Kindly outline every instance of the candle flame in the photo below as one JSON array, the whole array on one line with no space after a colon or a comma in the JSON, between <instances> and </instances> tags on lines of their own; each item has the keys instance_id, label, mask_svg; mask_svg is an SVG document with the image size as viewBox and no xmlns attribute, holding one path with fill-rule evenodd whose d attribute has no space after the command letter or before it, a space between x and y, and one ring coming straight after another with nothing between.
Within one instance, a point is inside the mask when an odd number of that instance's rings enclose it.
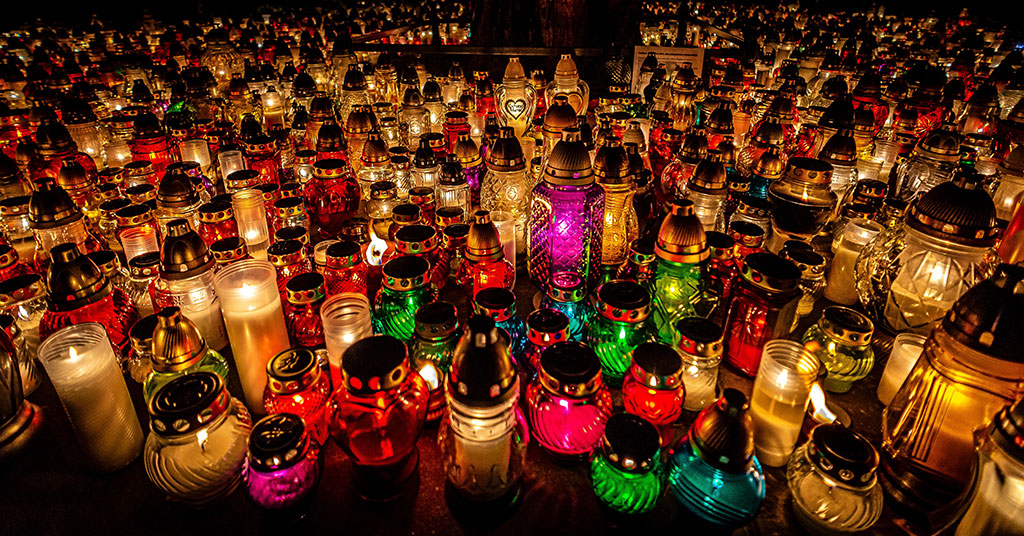
<instances>
[{"instance_id":1,"label":"candle flame","mask_svg":"<svg viewBox=\"0 0 1024 536\"><path fill-rule=\"evenodd\" d=\"M420 376L426 381L431 390L436 389L439 385L438 373L436 367L431 363L426 363L419 371Z\"/></svg>"},{"instance_id":2,"label":"candle flame","mask_svg":"<svg viewBox=\"0 0 1024 536\"><path fill-rule=\"evenodd\" d=\"M78 354L75 348L70 346L69 351L69 361L74 362L78 360Z\"/></svg>"},{"instance_id":3,"label":"candle flame","mask_svg":"<svg viewBox=\"0 0 1024 536\"><path fill-rule=\"evenodd\" d=\"M205 444L207 440L208 434L205 429L201 430L197 433L197 440L201 450L205 451Z\"/></svg>"},{"instance_id":4,"label":"candle flame","mask_svg":"<svg viewBox=\"0 0 1024 536\"><path fill-rule=\"evenodd\" d=\"M811 385L810 394L810 398L813 411L812 417L817 423L824 424L832 423L837 420L837 416L828 409L825 398L824 391L818 383Z\"/></svg>"},{"instance_id":5,"label":"candle flame","mask_svg":"<svg viewBox=\"0 0 1024 536\"><path fill-rule=\"evenodd\" d=\"M381 264L383 255L387 249L387 242L377 237L372 228L371 227L370 236L371 240L367 252L367 264L376 266Z\"/></svg>"}]
</instances>

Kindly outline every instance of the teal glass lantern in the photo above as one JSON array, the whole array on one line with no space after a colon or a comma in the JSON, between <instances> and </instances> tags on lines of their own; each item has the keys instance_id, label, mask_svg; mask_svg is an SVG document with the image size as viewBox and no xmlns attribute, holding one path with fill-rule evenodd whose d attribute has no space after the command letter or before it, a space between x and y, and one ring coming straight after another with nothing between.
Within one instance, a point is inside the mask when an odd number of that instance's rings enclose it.
<instances>
[{"instance_id":1,"label":"teal glass lantern","mask_svg":"<svg viewBox=\"0 0 1024 536\"><path fill-rule=\"evenodd\" d=\"M694 316L707 316L714 309L714 304L710 302L707 287L709 280L704 275L707 260L710 255L705 232L699 219L694 215L692 201L685 200L672 205L670 214L666 216L660 228L655 248L656 259L652 317L658 332L659 342L669 345L673 344L675 324L683 318Z\"/></svg>"},{"instance_id":2,"label":"teal glass lantern","mask_svg":"<svg viewBox=\"0 0 1024 536\"><path fill-rule=\"evenodd\" d=\"M603 376L608 384L615 386L621 385L623 379L631 364L633 351L639 344L656 341L656 333L649 323L650 297L646 290L636 282L625 280L611 280L597 289L597 312L586 325L584 340L592 347L599 357Z\"/></svg>"},{"instance_id":3,"label":"teal glass lantern","mask_svg":"<svg viewBox=\"0 0 1024 536\"><path fill-rule=\"evenodd\" d=\"M669 456L669 485L677 501L691 513L712 525L728 528L741 526L754 517L763 501L765 493L765 482L761 467L754 454L753 426L751 418L747 413L748 401L741 391L726 388L721 398L700 413L688 433L672 451Z\"/></svg>"},{"instance_id":4,"label":"teal glass lantern","mask_svg":"<svg viewBox=\"0 0 1024 536\"><path fill-rule=\"evenodd\" d=\"M822 383L824 389L831 392L842 393L849 391L853 383L867 376L874 365L874 355L871 346L873 331L873 323L864 315L850 308L839 306L831 306L824 309L821 317L816 324L811 326L803 336L802 341L807 350L817 358L827 371L827 375Z\"/></svg>"},{"instance_id":5,"label":"teal glass lantern","mask_svg":"<svg viewBox=\"0 0 1024 536\"><path fill-rule=\"evenodd\" d=\"M586 282L580 275L570 272L558 272L552 275L545 299L541 302L541 307L558 310L568 317L570 324L570 336L572 340L583 341L584 326L596 312L588 298Z\"/></svg>"},{"instance_id":6,"label":"teal glass lantern","mask_svg":"<svg viewBox=\"0 0 1024 536\"><path fill-rule=\"evenodd\" d=\"M593 490L601 503L614 511L625 514L639 514L647 512L654 508L664 489L664 477L660 454L660 441L658 432L654 425L634 414L620 413L610 417L606 424L601 446L595 453L591 461L591 474Z\"/></svg>"},{"instance_id":7,"label":"teal glass lantern","mask_svg":"<svg viewBox=\"0 0 1024 536\"><path fill-rule=\"evenodd\" d=\"M392 336L407 344L411 343L415 327L415 313L419 308L435 299L435 292L429 281L431 264L424 257L400 256L389 261L384 265L382 286L376 297L373 308L372 323L374 333Z\"/></svg>"},{"instance_id":8,"label":"teal glass lantern","mask_svg":"<svg viewBox=\"0 0 1024 536\"><path fill-rule=\"evenodd\" d=\"M488 316L494 320L497 327L505 331L509 338L509 350L518 365L522 360L527 341L525 324L521 317L517 314L514 293L504 288L488 288L478 291L474 297L474 313Z\"/></svg>"}]
</instances>

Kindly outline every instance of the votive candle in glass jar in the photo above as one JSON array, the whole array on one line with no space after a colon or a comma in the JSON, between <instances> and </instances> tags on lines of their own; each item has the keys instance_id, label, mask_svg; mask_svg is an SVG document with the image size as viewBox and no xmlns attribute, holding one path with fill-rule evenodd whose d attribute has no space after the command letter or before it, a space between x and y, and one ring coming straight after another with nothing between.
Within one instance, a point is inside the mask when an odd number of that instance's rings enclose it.
<instances>
[{"instance_id":1,"label":"votive candle in glass jar","mask_svg":"<svg viewBox=\"0 0 1024 536\"><path fill-rule=\"evenodd\" d=\"M561 461L578 461L587 457L599 445L604 428L604 424L612 413L611 393L602 381L601 364L593 350L578 341L569 341L554 344L542 353L540 360L541 366L538 377L527 387L526 396L531 431L544 451Z\"/></svg>"},{"instance_id":2,"label":"votive candle in glass jar","mask_svg":"<svg viewBox=\"0 0 1024 536\"><path fill-rule=\"evenodd\" d=\"M503 330L508 336L510 353L518 366L521 362L527 341L525 324L516 311L515 295L512 291L502 288L489 288L478 292L473 298L473 309L475 314L483 314L493 319L499 329Z\"/></svg>"},{"instance_id":3,"label":"votive candle in glass jar","mask_svg":"<svg viewBox=\"0 0 1024 536\"><path fill-rule=\"evenodd\" d=\"M883 230L881 224L867 219L856 218L849 221L842 230L842 235L827 273L824 297L832 302L848 306L858 303L858 296L856 287L855 268L858 256L867 244Z\"/></svg>"},{"instance_id":4,"label":"votive candle in glass jar","mask_svg":"<svg viewBox=\"0 0 1024 536\"><path fill-rule=\"evenodd\" d=\"M267 260L267 249L270 244L270 233L267 223L266 212L262 194L259 190L247 189L232 193L232 206L237 224L239 236L245 241L248 252L254 259Z\"/></svg>"},{"instance_id":5,"label":"votive candle in glass jar","mask_svg":"<svg viewBox=\"0 0 1024 536\"><path fill-rule=\"evenodd\" d=\"M838 423L818 425L811 432L810 439L794 453L787 466L786 477L793 498L792 505L797 522L811 534L824 535L861 533L871 527L881 516L883 505L883 493L875 475L879 462L879 454L867 439Z\"/></svg>"},{"instance_id":6,"label":"votive candle in glass jar","mask_svg":"<svg viewBox=\"0 0 1024 536\"><path fill-rule=\"evenodd\" d=\"M219 299L227 333L245 398L254 413L263 413L262 397L266 382L266 365L273 356L290 347L290 343L283 314L280 295L276 282L276 272L272 264L264 260L248 259L236 262L221 269L214 277L214 285Z\"/></svg>"},{"instance_id":7,"label":"votive candle in glass jar","mask_svg":"<svg viewBox=\"0 0 1024 536\"><path fill-rule=\"evenodd\" d=\"M215 350L210 348L195 324L184 316L178 307L168 307L155 314L156 324L149 336L151 371L146 377L143 383L143 399L148 403L159 388L180 376L201 371L212 372L219 375L227 383L229 370L226 360ZM134 350L135 341L134 336L132 340Z\"/></svg>"},{"instance_id":8,"label":"votive candle in glass jar","mask_svg":"<svg viewBox=\"0 0 1024 536\"><path fill-rule=\"evenodd\" d=\"M855 381L863 378L869 374L875 361L871 343L874 327L872 322L864 315L850 308L839 306L830 306L825 308L818 322L807 330L802 339L805 346L819 361L827 371L822 387L827 391L839 393L847 392Z\"/></svg>"},{"instance_id":9,"label":"votive candle in glass jar","mask_svg":"<svg viewBox=\"0 0 1024 536\"><path fill-rule=\"evenodd\" d=\"M517 363L524 377L532 381L540 370L540 357L545 349L558 342L571 340L569 318L562 312L556 309L546 308L541 307L531 312L526 318L527 340L523 360Z\"/></svg>"},{"instance_id":10,"label":"votive candle in glass jar","mask_svg":"<svg viewBox=\"0 0 1024 536\"><path fill-rule=\"evenodd\" d=\"M922 335L913 333L901 333L895 337L890 355L878 384L877 397L883 404L888 405L908 376L922 354L924 348L926 337Z\"/></svg>"},{"instance_id":11,"label":"votive candle in glass jar","mask_svg":"<svg viewBox=\"0 0 1024 536\"><path fill-rule=\"evenodd\" d=\"M430 391L430 399L426 419L434 422L442 416L446 403L444 387L448 372L458 339L461 335L455 307L449 303L438 301L421 306L415 313L415 333L410 349L410 365L426 382Z\"/></svg>"},{"instance_id":12,"label":"votive candle in glass jar","mask_svg":"<svg viewBox=\"0 0 1024 536\"><path fill-rule=\"evenodd\" d=\"M626 411L642 417L657 427L663 446L670 444L673 438L672 424L676 422L681 414L686 393L686 389L683 380L683 363L678 352L671 347L657 342L648 342L637 346L632 353L633 363L622 385L622 400Z\"/></svg>"},{"instance_id":13,"label":"votive candle in glass jar","mask_svg":"<svg viewBox=\"0 0 1024 536\"><path fill-rule=\"evenodd\" d=\"M367 295L368 268L362 257L362 250L356 242L348 240L334 242L326 248L325 256L326 264L324 270L324 275L326 282L326 291L328 295L352 292Z\"/></svg>"},{"instance_id":14,"label":"votive candle in glass jar","mask_svg":"<svg viewBox=\"0 0 1024 536\"><path fill-rule=\"evenodd\" d=\"M788 335L792 329L799 300L802 294L798 286L800 273L795 264L772 253L762 252L748 256L742 268L741 278L734 292L725 331L725 358L727 363L749 376L753 376L757 370L766 341Z\"/></svg>"},{"instance_id":15,"label":"votive candle in glass jar","mask_svg":"<svg viewBox=\"0 0 1024 536\"><path fill-rule=\"evenodd\" d=\"M146 471L150 481L168 495L169 499L197 507L204 506L227 498L242 481L245 468L248 438L251 427L251 417L243 404L229 394L223 380L216 374L209 372L198 372L177 378L160 388L148 404L151 432L146 441L144 458Z\"/></svg>"},{"instance_id":16,"label":"votive candle in glass jar","mask_svg":"<svg viewBox=\"0 0 1024 536\"><path fill-rule=\"evenodd\" d=\"M109 472L122 468L135 459L141 451L143 443L143 433L113 348L103 325L93 322L85 322L65 327L52 335L39 346L39 357L60 399L88 464L94 471Z\"/></svg>"},{"instance_id":17,"label":"votive candle in glass jar","mask_svg":"<svg viewBox=\"0 0 1024 536\"><path fill-rule=\"evenodd\" d=\"M314 438L302 417L289 413L277 413L263 418L254 425L250 433L245 481L249 497L260 508L275 513L291 513L298 518L309 509L320 479L324 465L321 453L323 445Z\"/></svg>"},{"instance_id":18,"label":"votive candle in glass jar","mask_svg":"<svg viewBox=\"0 0 1024 536\"><path fill-rule=\"evenodd\" d=\"M122 369L136 382L142 384L153 369L152 358L152 341L157 322L157 314L150 314L139 319L130 329L131 349L128 359L122 365Z\"/></svg>"},{"instance_id":19,"label":"votive candle in glass jar","mask_svg":"<svg viewBox=\"0 0 1024 536\"><path fill-rule=\"evenodd\" d=\"M603 375L610 385L619 386L630 367L632 352L640 343L656 341L656 333L652 325L647 321L650 311L650 294L642 287L633 281L613 280L601 285L596 292L597 314L590 317L586 322L583 338L594 350L599 358Z\"/></svg>"},{"instance_id":20,"label":"votive candle in glass jar","mask_svg":"<svg viewBox=\"0 0 1024 536\"><path fill-rule=\"evenodd\" d=\"M241 150L233 149L219 151L217 157L222 178L223 177L228 177L233 173L245 169L244 157Z\"/></svg>"},{"instance_id":21,"label":"votive candle in glass jar","mask_svg":"<svg viewBox=\"0 0 1024 536\"><path fill-rule=\"evenodd\" d=\"M370 500L386 500L397 496L418 468L417 440L424 424L429 402L429 389L423 378L411 369L405 344L392 336L380 335L358 341L346 350L342 362L342 384L332 397L330 427L333 438L353 461L353 480L360 495Z\"/></svg>"},{"instance_id":22,"label":"votive candle in glass jar","mask_svg":"<svg viewBox=\"0 0 1024 536\"><path fill-rule=\"evenodd\" d=\"M795 264L800 272L798 287L802 293L798 302L793 324L794 328L801 317L808 315L813 311L815 305L823 295L826 284L825 278L826 258L809 248L784 247L780 252L781 257Z\"/></svg>"},{"instance_id":23,"label":"votive candle in glass jar","mask_svg":"<svg viewBox=\"0 0 1024 536\"><path fill-rule=\"evenodd\" d=\"M653 425L637 415L621 412L609 418L603 430L603 437L590 462L590 472L593 489L599 501L614 511L624 514L642 514L654 509L665 487L665 476L661 461L657 430Z\"/></svg>"},{"instance_id":24,"label":"votive candle in glass jar","mask_svg":"<svg viewBox=\"0 0 1024 536\"><path fill-rule=\"evenodd\" d=\"M296 275L285 284L286 303L284 305L285 320L290 334L295 342L300 346L307 348L314 348L323 346L325 341L320 311L325 298L325 278L320 274L309 272Z\"/></svg>"},{"instance_id":25,"label":"votive candle in glass jar","mask_svg":"<svg viewBox=\"0 0 1024 536\"><path fill-rule=\"evenodd\" d=\"M230 194L247 189L255 188L261 184L258 171L247 169L242 169L225 176L224 185L226 194Z\"/></svg>"},{"instance_id":26,"label":"votive candle in glass jar","mask_svg":"<svg viewBox=\"0 0 1024 536\"><path fill-rule=\"evenodd\" d=\"M328 402L332 392L332 383L329 373L323 370L315 351L304 348L293 348L281 352L273 357L267 365L267 386L263 394L262 403L267 414L286 413L293 414L302 418L306 424L310 435L319 444L324 444L328 435L328 417L327 412Z\"/></svg>"},{"instance_id":27,"label":"votive candle in glass jar","mask_svg":"<svg viewBox=\"0 0 1024 536\"><path fill-rule=\"evenodd\" d=\"M329 364L334 387L341 385L341 360L344 353L352 344L372 335L370 304L365 295L354 293L340 293L328 297L324 302L320 310Z\"/></svg>"},{"instance_id":28,"label":"votive candle in glass jar","mask_svg":"<svg viewBox=\"0 0 1024 536\"><path fill-rule=\"evenodd\" d=\"M720 397L720 391L718 387L719 366L722 360L723 346L723 334L720 325L712 321L698 317L690 317L680 320L676 325L677 336L675 347L682 357L684 372L682 378L686 388L686 396L683 409L690 411L701 411Z\"/></svg>"},{"instance_id":29,"label":"votive candle in glass jar","mask_svg":"<svg viewBox=\"0 0 1024 536\"><path fill-rule=\"evenodd\" d=\"M373 314L374 332L389 335L407 343L412 340L415 325L414 318L415 312L421 306L432 301L435 297L436 292L429 280L430 264L425 258L413 256L401 256L388 261L383 267L383 284L374 301Z\"/></svg>"},{"instance_id":30,"label":"votive candle in glass jar","mask_svg":"<svg viewBox=\"0 0 1024 536\"><path fill-rule=\"evenodd\" d=\"M215 350L220 350L226 347L228 343L221 316L220 305L213 284L215 262L206 245L198 234L190 228L190 224L185 219L175 219L168 224L168 231L161 249L160 280L165 284L172 303L181 309L186 316L195 323L206 342Z\"/></svg>"},{"instance_id":31,"label":"votive candle in glass jar","mask_svg":"<svg viewBox=\"0 0 1024 536\"><path fill-rule=\"evenodd\" d=\"M587 295L586 283L582 277L572 272L560 272L552 275L551 282L544 298L541 303L541 308L548 308L558 310L567 316L570 322L570 337L574 340L584 340L586 325L596 312Z\"/></svg>"},{"instance_id":32,"label":"votive candle in glass jar","mask_svg":"<svg viewBox=\"0 0 1024 536\"><path fill-rule=\"evenodd\" d=\"M751 397L751 413L755 432L754 437L758 460L771 467L780 467L786 464L799 437L809 399L811 386L817 377L820 363L801 343L782 339L769 341L764 347Z\"/></svg>"}]
</instances>

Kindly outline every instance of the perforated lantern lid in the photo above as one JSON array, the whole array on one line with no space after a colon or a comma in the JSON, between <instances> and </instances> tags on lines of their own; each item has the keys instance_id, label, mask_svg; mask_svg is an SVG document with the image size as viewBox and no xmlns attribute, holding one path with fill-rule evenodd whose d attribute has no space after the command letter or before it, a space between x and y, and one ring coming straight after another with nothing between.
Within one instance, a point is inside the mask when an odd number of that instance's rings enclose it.
<instances>
[{"instance_id":1,"label":"perforated lantern lid","mask_svg":"<svg viewBox=\"0 0 1024 536\"><path fill-rule=\"evenodd\" d=\"M541 368L538 376L541 384L551 392L571 398L584 398L593 394L602 387L600 362L595 352L589 346L577 341L564 341L555 343L543 351L540 357Z\"/></svg>"},{"instance_id":2,"label":"perforated lantern lid","mask_svg":"<svg viewBox=\"0 0 1024 536\"><path fill-rule=\"evenodd\" d=\"M287 281L285 288L287 301L294 305L300 305L313 304L322 301L325 297L325 279L322 274L313 272L309 272L296 275Z\"/></svg>"},{"instance_id":3,"label":"perforated lantern lid","mask_svg":"<svg viewBox=\"0 0 1024 536\"><path fill-rule=\"evenodd\" d=\"M167 223L167 234L161 247L161 273L163 278L170 280L180 280L197 276L212 268L215 262L205 243L196 231L192 230L187 220L180 218Z\"/></svg>"},{"instance_id":4,"label":"perforated lantern lid","mask_svg":"<svg viewBox=\"0 0 1024 536\"><path fill-rule=\"evenodd\" d=\"M152 335L152 359L154 370L165 373L174 372L185 370L199 363L206 355L209 349L207 344L194 323L183 315L178 307L168 307L156 313L156 323Z\"/></svg>"},{"instance_id":5,"label":"perforated lantern lid","mask_svg":"<svg viewBox=\"0 0 1024 536\"><path fill-rule=\"evenodd\" d=\"M534 344L541 347L549 346L556 342L569 340L569 318L559 310L546 308L541 308L533 311L526 317L527 338Z\"/></svg>"},{"instance_id":6,"label":"perforated lantern lid","mask_svg":"<svg viewBox=\"0 0 1024 536\"><path fill-rule=\"evenodd\" d=\"M472 407L485 408L504 403L518 394L518 380L516 370L509 353L508 346L492 319L482 315L474 315L467 323L465 332L458 342L449 371L447 390L450 397L460 403Z\"/></svg>"},{"instance_id":7,"label":"perforated lantern lid","mask_svg":"<svg viewBox=\"0 0 1024 536\"><path fill-rule=\"evenodd\" d=\"M795 290L801 276L801 272L793 262L769 252L757 252L746 256L741 271L742 277L757 287L772 292L783 292Z\"/></svg>"},{"instance_id":8,"label":"perforated lantern lid","mask_svg":"<svg viewBox=\"0 0 1024 536\"><path fill-rule=\"evenodd\" d=\"M278 240L272 244L267 250L268 260L277 268L294 265L300 262L302 258L304 245L298 240Z\"/></svg>"},{"instance_id":9,"label":"perforated lantern lid","mask_svg":"<svg viewBox=\"0 0 1024 536\"><path fill-rule=\"evenodd\" d=\"M670 213L664 219L660 227L654 253L661 259L672 262L693 264L706 260L710 254L703 226L693 211L693 203L689 200L683 200L672 204Z\"/></svg>"},{"instance_id":10,"label":"perforated lantern lid","mask_svg":"<svg viewBox=\"0 0 1024 536\"><path fill-rule=\"evenodd\" d=\"M51 252L51 263L47 276L48 301L55 311L63 312L70 311L101 300L109 294L111 287L110 282L96 264L86 255L81 254L76 244L66 243L52 247Z\"/></svg>"},{"instance_id":11,"label":"perforated lantern lid","mask_svg":"<svg viewBox=\"0 0 1024 536\"><path fill-rule=\"evenodd\" d=\"M181 376L160 387L150 400L148 406L153 432L166 437L172 437L186 435L203 428L227 411L231 403L231 397L226 388L223 380L216 373L202 371Z\"/></svg>"},{"instance_id":12,"label":"perforated lantern lid","mask_svg":"<svg viewBox=\"0 0 1024 536\"><path fill-rule=\"evenodd\" d=\"M679 336L677 343L679 350L693 356L705 358L716 358L721 356L723 352L723 331L721 326L712 320L699 317L688 317L678 321L675 326Z\"/></svg>"},{"instance_id":13,"label":"perforated lantern lid","mask_svg":"<svg viewBox=\"0 0 1024 536\"><path fill-rule=\"evenodd\" d=\"M660 435L656 427L648 421L639 416L629 413L617 413L609 418L605 426L601 445L602 453L615 467L624 472L638 474L646 473L657 466L657 459L660 455Z\"/></svg>"},{"instance_id":14,"label":"perforated lantern lid","mask_svg":"<svg viewBox=\"0 0 1024 536\"><path fill-rule=\"evenodd\" d=\"M492 287L479 290L473 298L474 312L488 316L497 322L502 322L516 315L515 296L513 292L507 289L499 287Z\"/></svg>"},{"instance_id":15,"label":"perforated lantern lid","mask_svg":"<svg viewBox=\"0 0 1024 536\"><path fill-rule=\"evenodd\" d=\"M562 139L556 143L549 157L543 173L543 179L550 184L562 186L584 186L595 182L589 152L580 135L580 130L575 127L562 130Z\"/></svg>"},{"instance_id":16,"label":"perforated lantern lid","mask_svg":"<svg viewBox=\"0 0 1024 536\"><path fill-rule=\"evenodd\" d=\"M250 468L260 472L274 472L289 468L304 460L310 447L310 439L305 422L300 416L289 413L278 413L261 418L252 428L249 438L249 452Z\"/></svg>"},{"instance_id":17,"label":"perforated lantern lid","mask_svg":"<svg viewBox=\"0 0 1024 536\"><path fill-rule=\"evenodd\" d=\"M383 265L383 285L389 289L399 291L406 291L422 287L428 283L428 273L430 269L430 264L428 260L422 257L414 256L401 256L392 259Z\"/></svg>"},{"instance_id":18,"label":"perforated lantern lid","mask_svg":"<svg viewBox=\"0 0 1024 536\"><path fill-rule=\"evenodd\" d=\"M741 391L728 387L716 402L702 410L691 427L687 439L693 449L704 462L719 470L734 474L744 473L754 458L754 444L752 419L748 413L748 400Z\"/></svg>"},{"instance_id":19,"label":"perforated lantern lid","mask_svg":"<svg viewBox=\"0 0 1024 536\"><path fill-rule=\"evenodd\" d=\"M991 198L981 187L981 177L971 171L962 169L955 174L953 180L939 184L918 198L910 207L906 216L906 223L911 228L937 238L968 246L981 247L990 247L996 243L998 232L995 205Z\"/></svg>"},{"instance_id":20,"label":"perforated lantern lid","mask_svg":"<svg viewBox=\"0 0 1024 536\"><path fill-rule=\"evenodd\" d=\"M395 247L398 252L404 255L422 255L431 252L438 246L440 238L436 230L429 225L413 224L400 228L395 234Z\"/></svg>"}]
</instances>

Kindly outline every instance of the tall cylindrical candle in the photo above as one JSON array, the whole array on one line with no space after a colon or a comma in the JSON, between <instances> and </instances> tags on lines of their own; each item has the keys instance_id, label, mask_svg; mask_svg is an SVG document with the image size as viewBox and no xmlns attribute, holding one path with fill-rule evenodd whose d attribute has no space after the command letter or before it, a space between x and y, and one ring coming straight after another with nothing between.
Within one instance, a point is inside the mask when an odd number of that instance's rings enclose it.
<instances>
[{"instance_id":1,"label":"tall cylindrical candle","mask_svg":"<svg viewBox=\"0 0 1024 536\"><path fill-rule=\"evenodd\" d=\"M341 379L341 360L344 353L349 347L357 341L372 335L371 315L369 301L366 296L356 293L341 293L329 297L321 307L321 317L331 374L335 386L340 385Z\"/></svg>"},{"instance_id":2,"label":"tall cylindrical candle","mask_svg":"<svg viewBox=\"0 0 1024 536\"><path fill-rule=\"evenodd\" d=\"M192 161L197 162L204 174L208 174L211 168L211 159L208 142L204 139L200 138L186 140L181 142L179 146L181 157L183 162Z\"/></svg>"},{"instance_id":3,"label":"tall cylindrical candle","mask_svg":"<svg viewBox=\"0 0 1024 536\"><path fill-rule=\"evenodd\" d=\"M798 342L786 340L772 340L765 345L753 388L751 408L757 457L763 464L773 467L780 467L786 464L798 440L809 398L811 386L815 380L819 367L818 360Z\"/></svg>"},{"instance_id":4,"label":"tall cylindrical candle","mask_svg":"<svg viewBox=\"0 0 1024 536\"><path fill-rule=\"evenodd\" d=\"M503 211L490 211L490 217L491 221L497 229L504 253L504 257L512 266L516 266L516 221L514 216L511 212Z\"/></svg>"},{"instance_id":5,"label":"tall cylindrical candle","mask_svg":"<svg viewBox=\"0 0 1024 536\"><path fill-rule=\"evenodd\" d=\"M900 388L918 360L922 353L926 337L920 334L904 333L896 336L894 341L891 354L883 372L877 390L878 399L887 406Z\"/></svg>"},{"instance_id":6,"label":"tall cylindrical candle","mask_svg":"<svg viewBox=\"0 0 1024 536\"><path fill-rule=\"evenodd\" d=\"M266 381L266 364L273 356L290 347L274 266L268 261L248 259L236 262L220 270L214 278L214 285L220 301L226 329L247 404L252 412L258 414L264 413L262 399Z\"/></svg>"},{"instance_id":7,"label":"tall cylindrical candle","mask_svg":"<svg viewBox=\"0 0 1024 536\"><path fill-rule=\"evenodd\" d=\"M855 305L859 299L856 288L856 281L854 270L858 256L869 241L882 231L882 225L876 222L860 218L856 218L849 221L845 226L826 277L825 298L833 302L845 305Z\"/></svg>"},{"instance_id":8,"label":"tall cylindrical candle","mask_svg":"<svg viewBox=\"0 0 1024 536\"><path fill-rule=\"evenodd\" d=\"M232 194L232 206L238 227L239 236L246 242L247 249L252 258L266 260L267 256L267 249L270 244L270 234L267 221L263 195L259 190L247 189Z\"/></svg>"},{"instance_id":9,"label":"tall cylindrical candle","mask_svg":"<svg viewBox=\"0 0 1024 536\"><path fill-rule=\"evenodd\" d=\"M138 456L143 444L143 433L113 349L104 327L100 323L88 322L69 326L54 333L39 347L39 357L60 398L87 462L96 471L107 472L122 468Z\"/></svg>"},{"instance_id":10,"label":"tall cylindrical candle","mask_svg":"<svg viewBox=\"0 0 1024 536\"><path fill-rule=\"evenodd\" d=\"M218 155L218 160L221 172L221 176L226 178L233 172L241 170L245 168L244 158L241 150L228 150L224 151L220 151Z\"/></svg>"}]
</instances>

